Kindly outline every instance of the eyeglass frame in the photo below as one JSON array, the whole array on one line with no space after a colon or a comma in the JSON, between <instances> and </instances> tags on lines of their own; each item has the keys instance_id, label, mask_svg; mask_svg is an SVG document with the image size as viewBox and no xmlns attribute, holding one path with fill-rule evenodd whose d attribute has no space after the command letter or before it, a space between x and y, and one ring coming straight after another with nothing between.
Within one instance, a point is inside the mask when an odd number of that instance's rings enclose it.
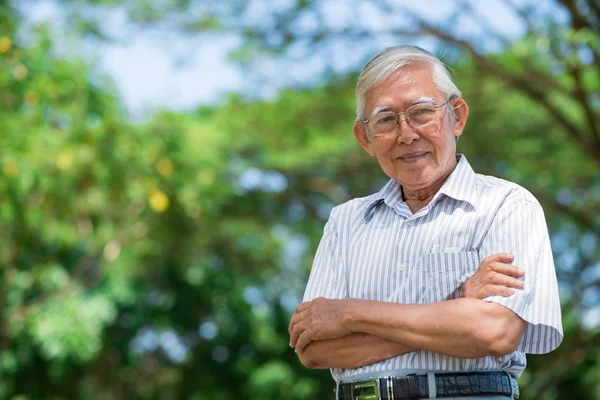
<instances>
[{"instance_id":1,"label":"eyeglass frame","mask_svg":"<svg viewBox=\"0 0 600 400\"><path fill-rule=\"evenodd\" d=\"M398 126L400 126L400 115L404 114L407 122L411 126L412 126L410 118L408 118L407 111L403 111L405 112L394 113L396 116L396 131ZM440 108L447 104L458 97L457 95L452 95L444 102L437 105L433 104L434 108L436 111ZM364 125L366 131L370 133L368 125L369 120L380 113L375 113L377 114L371 115L368 119L360 120ZM388 136L389 134L379 134L371 133L377 137ZM417 103L407 108L407 110L412 107L419 105L421 103ZM430 125L430 122L428 124L415 129L423 128ZM390 111L385 111L388 112Z\"/></svg>"}]
</instances>

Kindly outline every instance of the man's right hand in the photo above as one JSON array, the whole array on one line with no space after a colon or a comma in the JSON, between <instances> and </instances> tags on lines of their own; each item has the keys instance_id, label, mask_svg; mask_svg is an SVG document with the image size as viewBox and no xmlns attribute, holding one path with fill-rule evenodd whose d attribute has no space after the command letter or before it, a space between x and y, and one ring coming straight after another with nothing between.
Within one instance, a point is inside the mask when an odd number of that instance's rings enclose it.
<instances>
[{"instance_id":1,"label":"man's right hand","mask_svg":"<svg viewBox=\"0 0 600 400\"><path fill-rule=\"evenodd\" d=\"M490 296L499 295L507 297L513 294L515 289L523 289L523 281L516 279L523 276L524 271L510 264L514 257L509 254L495 254L484 259L475 273L463 284L460 297L469 298L483 299Z\"/></svg>"}]
</instances>

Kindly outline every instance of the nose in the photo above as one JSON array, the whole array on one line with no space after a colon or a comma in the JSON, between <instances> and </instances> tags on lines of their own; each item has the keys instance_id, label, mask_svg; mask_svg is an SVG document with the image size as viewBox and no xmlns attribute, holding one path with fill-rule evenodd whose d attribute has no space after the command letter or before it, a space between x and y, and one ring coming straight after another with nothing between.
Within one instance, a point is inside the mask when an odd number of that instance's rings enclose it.
<instances>
[{"instance_id":1,"label":"nose","mask_svg":"<svg viewBox=\"0 0 600 400\"><path fill-rule=\"evenodd\" d=\"M406 116L402 114L398 116L398 126L397 128L399 132L397 139L398 144L406 143L404 144L410 144L420 138L420 136L412 126L410 125Z\"/></svg>"}]
</instances>

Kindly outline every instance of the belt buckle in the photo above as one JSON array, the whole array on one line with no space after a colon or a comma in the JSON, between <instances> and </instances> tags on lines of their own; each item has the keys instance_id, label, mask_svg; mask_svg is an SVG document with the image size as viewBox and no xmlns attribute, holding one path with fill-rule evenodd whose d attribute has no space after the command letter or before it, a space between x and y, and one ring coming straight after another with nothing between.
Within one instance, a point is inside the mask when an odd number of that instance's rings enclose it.
<instances>
[{"instance_id":1,"label":"belt buckle","mask_svg":"<svg viewBox=\"0 0 600 400\"><path fill-rule=\"evenodd\" d=\"M351 384L351 396L352 400L380 400L380 384L379 379L373 379L366 381L361 381Z\"/></svg>"}]
</instances>

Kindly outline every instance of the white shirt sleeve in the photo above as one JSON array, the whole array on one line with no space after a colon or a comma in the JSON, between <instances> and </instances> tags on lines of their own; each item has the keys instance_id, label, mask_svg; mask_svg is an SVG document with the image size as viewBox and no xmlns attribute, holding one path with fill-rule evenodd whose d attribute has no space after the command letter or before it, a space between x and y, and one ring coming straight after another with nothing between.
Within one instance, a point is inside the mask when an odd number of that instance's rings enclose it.
<instances>
[{"instance_id":1,"label":"white shirt sleeve","mask_svg":"<svg viewBox=\"0 0 600 400\"><path fill-rule=\"evenodd\" d=\"M548 232L543 211L539 203L525 199L520 199L501 208L495 217L488 232L479 249L481 259L497 253L507 253L515 255L512 264L524 270L524 289L515 289L515 293L509 297L495 296L488 297L484 300L499 304L512 310L528 323L518 351L534 354L548 353L557 348L563 339L560 304L557 281Z\"/></svg>"},{"instance_id":2,"label":"white shirt sleeve","mask_svg":"<svg viewBox=\"0 0 600 400\"><path fill-rule=\"evenodd\" d=\"M323 297L331 299L340 299L348 297L348 292L345 267L342 257L340 239L337 225L332 214L325 226L323 235L317 250L304 295L303 302L310 301L318 297Z\"/></svg>"}]
</instances>

